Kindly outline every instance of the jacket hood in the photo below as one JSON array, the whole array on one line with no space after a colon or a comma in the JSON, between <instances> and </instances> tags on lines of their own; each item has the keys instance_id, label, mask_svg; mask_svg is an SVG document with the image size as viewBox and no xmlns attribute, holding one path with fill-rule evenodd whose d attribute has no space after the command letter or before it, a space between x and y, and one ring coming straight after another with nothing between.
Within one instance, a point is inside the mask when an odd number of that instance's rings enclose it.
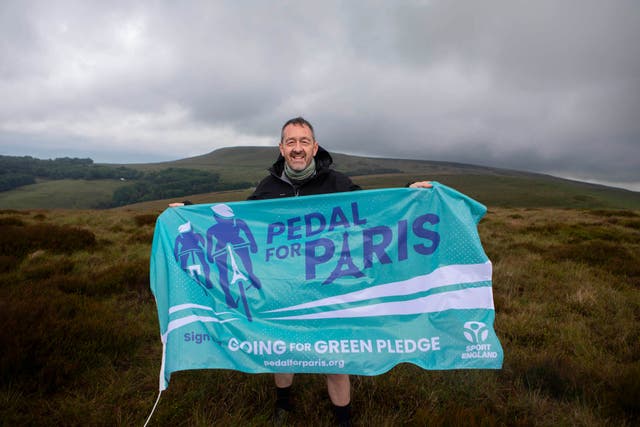
<instances>
[{"instance_id":1,"label":"jacket hood","mask_svg":"<svg viewBox=\"0 0 640 427\"><path fill-rule=\"evenodd\" d=\"M329 152L320 146L318 146L318 151L314 157L316 164L316 172L318 173L323 170L328 169L333 162L333 160ZM270 172L279 178L281 176L284 169L285 158L280 154L275 162L269 169Z\"/></svg>"}]
</instances>

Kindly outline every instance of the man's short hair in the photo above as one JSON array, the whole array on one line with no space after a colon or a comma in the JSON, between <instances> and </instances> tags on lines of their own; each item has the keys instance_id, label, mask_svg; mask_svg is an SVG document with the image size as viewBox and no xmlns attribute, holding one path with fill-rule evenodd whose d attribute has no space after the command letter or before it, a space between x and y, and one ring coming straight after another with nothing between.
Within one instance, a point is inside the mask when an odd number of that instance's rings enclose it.
<instances>
[{"instance_id":1,"label":"man's short hair","mask_svg":"<svg viewBox=\"0 0 640 427\"><path fill-rule=\"evenodd\" d=\"M313 139L315 142L315 135L313 127L307 120L300 116L291 119L286 122L282 127L281 132L281 143L283 142L284 136L284 129L289 125L307 126L311 130Z\"/></svg>"}]
</instances>

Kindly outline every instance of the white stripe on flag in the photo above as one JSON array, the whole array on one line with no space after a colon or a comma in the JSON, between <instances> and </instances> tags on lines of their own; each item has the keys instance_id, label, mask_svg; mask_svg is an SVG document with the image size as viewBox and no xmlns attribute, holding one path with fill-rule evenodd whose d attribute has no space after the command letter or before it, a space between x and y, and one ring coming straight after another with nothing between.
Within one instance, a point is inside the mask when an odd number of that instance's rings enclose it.
<instances>
[{"instance_id":1,"label":"white stripe on flag","mask_svg":"<svg viewBox=\"0 0 640 427\"><path fill-rule=\"evenodd\" d=\"M176 312L193 308L198 309L206 310L211 311L215 311L210 306L198 305L200 304L185 303L187 304L182 304L170 307L169 310L169 314L172 314ZM231 312L222 312L218 313L214 312L214 314L218 315L231 314Z\"/></svg>"},{"instance_id":2,"label":"white stripe on flag","mask_svg":"<svg viewBox=\"0 0 640 427\"><path fill-rule=\"evenodd\" d=\"M445 310L456 309L494 309L492 290L490 286L476 287L447 292L443 292L411 300L383 303L317 313L271 318L273 320L306 320L313 319L346 318L374 317L390 315L407 315L440 312Z\"/></svg>"},{"instance_id":3,"label":"white stripe on flag","mask_svg":"<svg viewBox=\"0 0 640 427\"><path fill-rule=\"evenodd\" d=\"M293 306L268 311L264 313L272 313L318 307L336 304L355 302L384 297L409 295L430 290L435 288L457 284L473 283L485 281L491 281L492 273L492 266L491 261L480 264L474 264L450 265L439 268L426 275L419 276L403 281L374 286L366 289Z\"/></svg>"},{"instance_id":4,"label":"white stripe on flag","mask_svg":"<svg viewBox=\"0 0 640 427\"><path fill-rule=\"evenodd\" d=\"M183 304L170 307L169 310L169 314L170 314L183 310L194 308L212 311L214 310L210 307L196 304L192 304L188 303L187 304Z\"/></svg>"}]
</instances>

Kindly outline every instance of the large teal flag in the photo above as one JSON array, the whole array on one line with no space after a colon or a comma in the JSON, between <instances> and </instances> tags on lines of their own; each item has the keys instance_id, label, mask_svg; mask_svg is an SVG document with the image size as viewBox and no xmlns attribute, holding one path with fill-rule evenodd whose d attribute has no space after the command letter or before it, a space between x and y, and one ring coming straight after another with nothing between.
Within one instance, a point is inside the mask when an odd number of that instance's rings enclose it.
<instances>
[{"instance_id":1,"label":"large teal flag","mask_svg":"<svg viewBox=\"0 0 640 427\"><path fill-rule=\"evenodd\" d=\"M157 219L151 257L151 289L156 299L163 350L159 389L166 389L172 372L191 369L231 369L251 373L280 372L378 375L405 361L427 369L500 369L504 356L493 326L495 314L492 291L492 267L481 245L476 226L487 210L483 205L444 185L434 183L433 189L386 189L268 200L196 205L168 209Z\"/></svg>"}]
</instances>

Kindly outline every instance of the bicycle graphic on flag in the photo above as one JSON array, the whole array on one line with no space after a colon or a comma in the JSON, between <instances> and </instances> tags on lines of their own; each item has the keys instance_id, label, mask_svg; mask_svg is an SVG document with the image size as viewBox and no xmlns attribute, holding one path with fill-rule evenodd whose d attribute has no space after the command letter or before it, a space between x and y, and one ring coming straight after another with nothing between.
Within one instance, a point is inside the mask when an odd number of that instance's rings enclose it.
<instances>
[{"instance_id":1,"label":"bicycle graphic on flag","mask_svg":"<svg viewBox=\"0 0 640 427\"><path fill-rule=\"evenodd\" d=\"M221 270L221 279L220 283L223 287L229 308L238 308L240 298L248 321L252 321L252 317L245 291L253 287L260 289L260 285L256 286L256 282L249 279L240 271L236 259L236 250L240 250L249 246L249 243L235 245L227 244L226 247L214 253L212 258L216 259L227 258L230 262L232 275L229 282L228 276L226 276L222 276L224 270L229 271L227 262ZM231 286L237 284L240 296L234 300L230 290ZM224 277L225 282L222 280Z\"/></svg>"},{"instance_id":2,"label":"bicycle graphic on flag","mask_svg":"<svg viewBox=\"0 0 640 427\"><path fill-rule=\"evenodd\" d=\"M214 283L218 283L223 291L227 306L232 309L238 308L241 302L248 321L252 321L252 316L247 298L246 291L252 288L261 289L262 285L258 277L254 274L251 254L257 252L258 248L252 232L244 221L235 217L233 210L227 204L218 204L211 207L216 223L207 229L206 239L192 230L190 223L182 224L179 228L180 233L176 239L174 247L174 254L182 269L191 275L206 291L212 289ZM235 298L232 289L234 285L238 286L239 297ZM217 271L217 280L213 276L213 270Z\"/></svg>"}]
</instances>

